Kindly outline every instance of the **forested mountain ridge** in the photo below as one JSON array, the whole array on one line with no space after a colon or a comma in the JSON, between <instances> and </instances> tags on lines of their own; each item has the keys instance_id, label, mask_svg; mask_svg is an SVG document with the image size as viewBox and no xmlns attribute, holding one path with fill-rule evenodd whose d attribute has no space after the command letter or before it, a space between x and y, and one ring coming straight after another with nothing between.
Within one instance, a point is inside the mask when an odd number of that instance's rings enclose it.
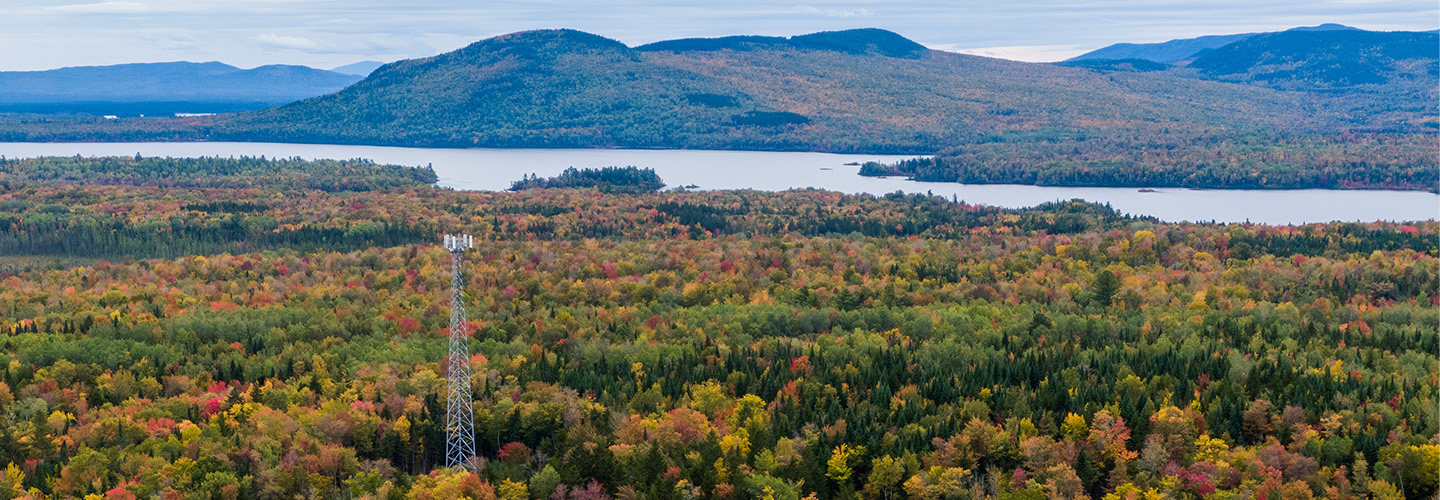
<instances>
[{"instance_id":1,"label":"forested mountain ridge","mask_svg":"<svg viewBox=\"0 0 1440 500\"><path fill-rule=\"evenodd\" d=\"M1164 42L1152 43L1117 43L1070 58L1067 62L1090 60L1114 60L1139 59L1162 63L1181 63L1199 56L1208 51L1255 36L1275 33L1247 33L1220 35L1208 35L1185 39L1175 39ZM1315 26L1291 28L1285 32L1305 32L1357 30L1357 28L1333 23L1326 23Z\"/></svg>"},{"instance_id":2,"label":"forested mountain ridge","mask_svg":"<svg viewBox=\"0 0 1440 500\"><path fill-rule=\"evenodd\" d=\"M595 146L663 147L673 145L675 136L708 133L729 115L708 104L690 102L687 96L721 95L725 91L722 82L645 62L640 54L615 41L571 29L515 33L479 42L456 51L428 58L402 61L382 66L361 82L336 94L293 103L283 107L218 119L214 129L219 135L276 139L297 142L377 143L459 147L473 146L530 147Z\"/></svg>"},{"instance_id":3,"label":"forested mountain ridge","mask_svg":"<svg viewBox=\"0 0 1440 500\"><path fill-rule=\"evenodd\" d=\"M921 58L930 50L922 45L890 31L869 28L830 32L824 32L788 37L750 36L736 36L716 38L693 38L664 41L638 46L636 50L644 52L657 51L677 52L730 50L739 51L766 50L812 50L831 51L857 55L876 55L903 58Z\"/></svg>"},{"instance_id":4,"label":"forested mountain ridge","mask_svg":"<svg viewBox=\"0 0 1440 500\"><path fill-rule=\"evenodd\" d=\"M1168 64L1189 59L1203 51L1220 47L1255 35L1257 33L1244 33L1227 35L1209 35L1186 39L1178 39L1154 43L1117 43L1067 59L1066 62L1093 60L1117 60L1136 59Z\"/></svg>"},{"instance_id":5,"label":"forested mountain ridge","mask_svg":"<svg viewBox=\"0 0 1440 500\"><path fill-rule=\"evenodd\" d=\"M1331 89L1392 83L1408 86L1433 86L1440 75L1440 34L1432 32L1375 32L1359 30L1330 30L1326 31L1289 31L1255 36L1204 53L1187 65L1208 78L1295 89Z\"/></svg>"},{"instance_id":6,"label":"forested mountain ridge","mask_svg":"<svg viewBox=\"0 0 1440 500\"><path fill-rule=\"evenodd\" d=\"M1430 91L1427 99L1434 102L1436 85L1440 78L1440 32L1385 32L1367 31L1339 25L1323 25L1276 32L1200 38L1214 43L1179 59L1167 56L1154 56L1153 51L1165 52L1170 44L1179 44L1173 50L1182 52L1199 46L1182 44L1193 40L1177 40L1160 44L1143 45L1144 50L1100 50L1058 64L1077 67L1154 71L1169 70L1178 76L1247 84L1294 91L1317 91L1328 94L1340 93L1353 99L1367 100L1366 93L1412 93L1417 89ZM1397 108L1410 108L1426 102L1427 97L1407 95L1389 100ZM1131 68L1115 67L1128 64Z\"/></svg>"},{"instance_id":7,"label":"forested mountain ridge","mask_svg":"<svg viewBox=\"0 0 1440 500\"><path fill-rule=\"evenodd\" d=\"M1376 188L1436 190L1440 183L1433 162L1436 132L1440 124L1440 35L1434 32L1371 32L1333 24L1274 33L1249 35L1216 48L1203 50L1191 61L1172 66L1142 59L1079 59L1059 64L1116 76L1135 73L1228 82L1280 90L1290 96L1304 96L1322 116L1322 124L1301 132L1287 126L1209 133L1143 131L1144 138L1098 133L1040 141L1010 140L987 141L950 148L933 157L886 166L876 165L861 171L865 175L904 175L918 180L975 183L1009 183L1076 186L1232 188L1253 189L1336 188Z\"/></svg>"},{"instance_id":8,"label":"forested mountain ridge","mask_svg":"<svg viewBox=\"0 0 1440 500\"><path fill-rule=\"evenodd\" d=\"M449 54L385 65L363 81L339 93L268 110L218 118L210 131L213 138L441 146L555 147L653 147L932 152L940 145L972 141L977 136L1036 129L1157 129L1171 124L1197 130L1270 127L1308 121L1305 100L1264 89L1147 75L1117 75L917 49L896 34L873 30L777 39L758 37L664 42L633 49L602 37L569 30L522 32L486 40Z\"/></svg>"}]
</instances>

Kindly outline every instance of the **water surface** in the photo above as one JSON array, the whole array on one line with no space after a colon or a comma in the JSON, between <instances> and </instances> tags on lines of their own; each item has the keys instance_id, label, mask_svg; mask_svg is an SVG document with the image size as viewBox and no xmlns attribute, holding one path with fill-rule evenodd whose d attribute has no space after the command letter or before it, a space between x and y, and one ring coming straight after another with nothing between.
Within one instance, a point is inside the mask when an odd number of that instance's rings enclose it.
<instances>
[{"instance_id":1,"label":"water surface","mask_svg":"<svg viewBox=\"0 0 1440 500\"><path fill-rule=\"evenodd\" d=\"M653 168L669 186L696 186L700 189L752 189L772 191L810 187L850 193L928 192L966 202L1014 208L1033 206L1044 202L1077 198L1108 204L1125 213L1149 215L1168 221L1250 222L1276 224L1340 221L1427 220L1440 217L1440 194L1410 191L1354 190L1193 190L1181 188L1160 188L1153 194L1133 188L1084 188L915 182L900 178L871 178L858 176L859 164L868 161L894 162L910 156L858 155L794 152L584 149L444 149L263 143L188 142L184 143L0 143L0 154L6 157L134 155L184 157L209 156L252 156L348 159L365 158L381 163L434 167L442 186L468 190L502 190L524 175L554 176L567 167L637 166Z\"/></svg>"}]
</instances>

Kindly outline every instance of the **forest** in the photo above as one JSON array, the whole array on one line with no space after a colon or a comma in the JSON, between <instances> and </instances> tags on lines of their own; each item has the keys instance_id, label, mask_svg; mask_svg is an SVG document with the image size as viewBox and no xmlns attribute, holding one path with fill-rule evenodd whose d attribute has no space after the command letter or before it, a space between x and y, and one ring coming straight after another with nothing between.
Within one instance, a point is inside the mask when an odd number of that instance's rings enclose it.
<instances>
[{"instance_id":1,"label":"forest","mask_svg":"<svg viewBox=\"0 0 1440 500\"><path fill-rule=\"evenodd\" d=\"M605 193L611 193L623 191L632 193L657 191L666 185L652 168L625 167L605 167L597 169L587 168L579 169L569 167L556 177L540 178L532 174L512 184L510 191L518 191L526 189L567 188L595 188Z\"/></svg>"},{"instance_id":2,"label":"forest","mask_svg":"<svg viewBox=\"0 0 1440 500\"><path fill-rule=\"evenodd\" d=\"M925 195L850 195L816 190L605 193L594 187L471 193L437 188L427 168L292 159L76 158L0 161L0 498L193 499L365 498L380 499L1243 499L1423 499L1440 492L1440 426L1437 422L1440 334L1440 223L1433 221L1264 226L1168 223L1076 200L1017 210L971 205ZM475 471L445 470L443 431L450 269L440 233L472 233L478 247L464 256L479 461Z\"/></svg>"},{"instance_id":3,"label":"forest","mask_svg":"<svg viewBox=\"0 0 1440 500\"><path fill-rule=\"evenodd\" d=\"M1440 188L1440 171L1434 168L1433 134L1353 133L1332 136L1292 135L1254 132L1246 134L1185 134L1096 137L1082 132L995 138L980 143L948 149L936 155L890 164L871 163L862 167L861 176L903 176L922 181L976 184L1010 184L1113 187L1184 187L1202 189L1406 189L1435 191Z\"/></svg>"}]
</instances>

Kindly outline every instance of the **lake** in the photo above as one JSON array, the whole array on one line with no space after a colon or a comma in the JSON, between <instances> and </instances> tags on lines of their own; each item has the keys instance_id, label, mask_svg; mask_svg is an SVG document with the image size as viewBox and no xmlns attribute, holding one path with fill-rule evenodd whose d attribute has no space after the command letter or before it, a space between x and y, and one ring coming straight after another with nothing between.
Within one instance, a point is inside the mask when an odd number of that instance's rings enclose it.
<instances>
[{"instance_id":1,"label":"lake","mask_svg":"<svg viewBox=\"0 0 1440 500\"><path fill-rule=\"evenodd\" d=\"M1425 192L1369 190L1193 190L1181 188L1160 188L1154 193L1143 193L1134 188L1082 188L916 182L898 178L871 178L858 176L859 164L868 161L894 162L912 156L858 155L794 152L584 149L442 149L300 144L199 142L191 143L0 143L0 157L136 155L182 157L211 156L252 156L348 159L365 158L381 163L434 167L442 186L465 190L503 190L527 173L553 177L567 167L635 166L653 168L670 187L695 185L700 189L752 189L772 191L810 187L850 193L927 192L971 203L1017 208L1051 201L1078 198L1110 205L1126 213L1154 216L1167 221L1205 221L1289 224L1338 221L1427 220L1440 216L1440 195Z\"/></svg>"}]
</instances>

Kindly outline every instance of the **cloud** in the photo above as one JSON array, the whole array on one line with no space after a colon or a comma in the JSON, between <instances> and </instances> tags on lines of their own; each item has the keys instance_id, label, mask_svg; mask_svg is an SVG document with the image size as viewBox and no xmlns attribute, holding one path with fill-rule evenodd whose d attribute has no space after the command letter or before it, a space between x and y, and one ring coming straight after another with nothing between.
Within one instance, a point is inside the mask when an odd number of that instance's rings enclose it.
<instances>
[{"instance_id":1,"label":"cloud","mask_svg":"<svg viewBox=\"0 0 1440 500\"><path fill-rule=\"evenodd\" d=\"M873 15L871 11L865 8L855 9L821 9L807 4L803 4L796 7L799 11L804 13L819 14L831 17L869 17Z\"/></svg>"},{"instance_id":2,"label":"cloud","mask_svg":"<svg viewBox=\"0 0 1440 500\"><path fill-rule=\"evenodd\" d=\"M49 10L67 13L90 14L129 14L152 13L162 10L146 3L129 1L105 1L96 3L61 5L47 8Z\"/></svg>"},{"instance_id":3,"label":"cloud","mask_svg":"<svg viewBox=\"0 0 1440 500\"><path fill-rule=\"evenodd\" d=\"M167 50L188 51L201 49L210 38L194 31L183 29L172 29L170 30L152 30L135 33L134 37L148 41L149 46L160 49Z\"/></svg>"},{"instance_id":4,"label":"cloud","mask_svg":"<svg viewBox=\"0 0 1440 500\"><path fill-rule=\"evenodd\" d=\"M257 35L256 40L263 44L280 48L310 51L318 50L320 47L318 43L308 38L295 36L268 34Z\"/></svg>"},{"instance_id":5,"label":"cloud","mask_svg":"<svg viewBox=\"0 0 1440 500\"><path fill-rule=\"evenodd\" d=\"M1061 61L1087 52L1087 50L1073 45L1048 45L1012 46L969 48L956 48L952 46L942 44L929 46L933 49L972 55L1029 62L1052 62Z\"/></svg>"}]
</instances>

